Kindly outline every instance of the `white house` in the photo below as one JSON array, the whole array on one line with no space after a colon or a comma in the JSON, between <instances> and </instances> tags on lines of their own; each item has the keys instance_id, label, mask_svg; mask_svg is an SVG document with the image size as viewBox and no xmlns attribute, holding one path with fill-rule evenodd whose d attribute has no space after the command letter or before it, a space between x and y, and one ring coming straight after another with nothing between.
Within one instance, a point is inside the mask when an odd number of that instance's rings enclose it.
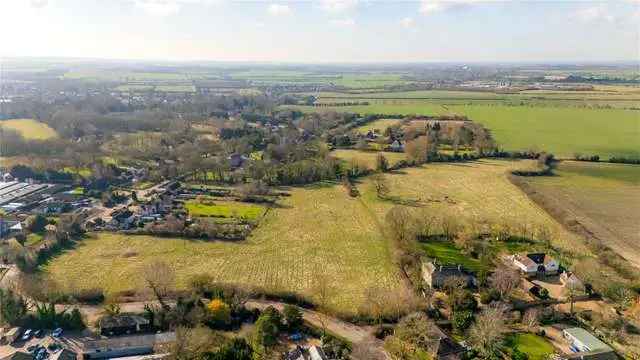
<instances>
[{"instance_id":1,"label":"white house","mask_svg":"<svg viewBox=\"0 0 640 360\"><path fill-rule=\"evenodd\" d=\"M550 256L543 253L531 253L529 254L517 254L512 257L513 264L527 275L538 275L536 274L554 275L558 273L559 265L557 261Z\"/></svg>"}]
</instances>

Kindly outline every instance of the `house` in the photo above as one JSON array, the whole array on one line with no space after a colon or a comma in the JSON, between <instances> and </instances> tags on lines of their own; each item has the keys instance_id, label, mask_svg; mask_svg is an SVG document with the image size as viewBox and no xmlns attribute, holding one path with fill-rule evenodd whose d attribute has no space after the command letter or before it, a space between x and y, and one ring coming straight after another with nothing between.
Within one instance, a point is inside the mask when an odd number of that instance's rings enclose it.
<instances>
[{"instance_id":1,"label":"house","mask_svg":"<svg viewBox=\"0 0 640 360\"><path fill-rule=\"evenodd\" d=\"M560 276L560 282L562 283L563 287L583 292L585 291L585 286L584 284L574 273L570 272L563 272Z\"/></svg>"},{"instance_id":2,"label":"house","mask_svg":"<svg viewBox=\"0 0 640 360\"><path fill-rule=\"evenodd\" d=\"M118 314L120 315L105 316L100 319L98 323L101 335L106 336L113 336L145 332L152 330L152 327L148 319L137 315L132 315Z\"/></svg>"},{"instance_id":3,"label":"house","mask_svg":"<svg viewBox=\"0 0 640 360\"><path fill-rule=\"evenodd\" d=\"M74 352L66 348L54 353L49 357L49 360L74 360L78 359L78 355Z\"/></svg>"},{"instance_id":4,"label":"house","mask_svg":"<svg viewBox=\"0 0 640 360\"><path fill-rule=\"evenodd\" d=\"M288 352L285 357L285 360L307 360L304 355L304 351L300 346L296 346L296 348L295 349Z\"/></svg>"},{"instance_id":5,"label":"house","mask_svg":"<svg viewBox=\"0 0 640 360\"><path fill-rule=\"evenodd\" d=\"M477 285L477 281L473 273L465 269L460 265L441 265L434 262L423 262L422 267L422 276L426 283L433 288L441 288L445 285L447 281L452 280L457 278L462 279L466 282L466 287L473 287Z\"/></svg>"},{"instance_id":6,"label":"house","mask_svg":"<svg viewBox=\"0 0 640 360\"><path fill-rule=\"evenodd\" d=\"M313 346L309 348L309 350L310 360L328 360L328 359L321 347L316 346Z\"/></svg>"},{"instance_id":7,"label":"house","mask_svg":"<svg viewBox=\"0 0 640 360\"><path fill-rule=\"evenodd\" d=\"M612 360L617 358L612 348L587 331L581 328L569 328L562 331L563 337L570 343L570 349L574 353L564 358L570 359L601 360Z\"/></svg>"},{"instance_id":8,"label":"house","mask_svg":"<svg viewBox=\"0 0 640 360\"><path fill-rule=\"evenodd\" d=\"M404 151L404 145L401 141L396 139L393 142L390 146L391 150L395 152L400 152Z\"/></svg>"},{"instance_id":9,"label":"house","mask_svg":"<svg viewBox=\"0 0 640 360\"><path fill-rule=\"evenodd\" d=\"M5 344L12 344L22 333L22 329L19 327L15 327L5 331L0 338L0 343Z\"/></svg>"},{"instance_id":10,"label":"house","mask_svg":"<svg viewBox=\"0 0 640 360\"><path fill-rule=\"evenodd\" d=\"M0 217L0 238L8 237L22 232L22 225L19 221L11 220L5 220Z\"/></svg>"},{"instance_id":11,"label":"house","mask_svg":"<svg viewBox=\"0 0 640 360\"><path fill-rule=\"evenodd\" d=\"M559 265L557 261L550 256L543 253L530 253L528 254L517 254L511 257L513 264L522 272L527 276L548 275L556 275L559 269Z\"/></svg>"},{"instance_id":12,"label":"house","mask_svg":"<svg viewBox=\"0 0 640 360\"><path fill-rule=\"evenodd\" d=\"M242 166L247 159L247 157L243 155L236 153L229 155L228 159L232 168L237 168Z\"/></svg>"},{"instance_id":13,"label":"house","mask_svg":"<svg viewBox=\"0 0 640 360\"><path fill-rule=\"evenodd\" d=\"M33 360L34 356L31 354L25 352L19 351L17 351L10 355L1 358L0 360Z\"/></svg>"}]
</instances>

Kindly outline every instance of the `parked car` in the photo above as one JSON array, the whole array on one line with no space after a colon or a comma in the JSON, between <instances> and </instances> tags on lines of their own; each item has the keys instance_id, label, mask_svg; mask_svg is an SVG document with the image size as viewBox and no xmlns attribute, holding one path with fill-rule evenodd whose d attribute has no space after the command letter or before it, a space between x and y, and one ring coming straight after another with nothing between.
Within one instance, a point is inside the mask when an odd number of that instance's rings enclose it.
<instances>
[{"instance_id":1,"label":"parked car","mask_svg":"<svg viewBox=\"0 0 640 360\"><path fill-rule=\"evenodd\" d=\"M43 348L40 348L36 354L35 359L36 360L43 360L48 358L49 356L49 354L46 348L42 347Z\"/></svg>"},{"instance_id":2,"label":"parked car","mask_svg":"<svg viewBox=\"0 0 640 360\"><path fill-rule=\"evenodd\" d=\"M61 328L57 328L52 332L52 336L55 338L61 337L61 336L63 333L63 329Z\"/></svg>"},{"instance_id":3,"label":"parked car","mask_svg":"<svg viewBox=\"0 0 640 360\"><path fill-rule=\"evenodd\" d=\"M33 334L33 330L31 329L27 329L23 334L21 338L22 341L26 341L30 340Z\"/></svg>"},{"instance_id":4,"label":"parked car","mask_svg":"<svg viewBox=\"0 0 640 360\"><path fill-rule=\"evenodd\" d=\"M35 353L39 350L40 346L39 344L35 345L32 345L28 347L27 348L27 352L31 353Z\"/></svg>"},{"instance_id":5,"label":"parked car","mask_svg":"<svg viewBox=\"0 0 640 360\"><path fill-rule=\"evenodd\" d=\"M35 336L33 337L40 338L44 337L44 331L40 329L38 330L36 330L33 335Z\"/></svg>"}]
</instances>

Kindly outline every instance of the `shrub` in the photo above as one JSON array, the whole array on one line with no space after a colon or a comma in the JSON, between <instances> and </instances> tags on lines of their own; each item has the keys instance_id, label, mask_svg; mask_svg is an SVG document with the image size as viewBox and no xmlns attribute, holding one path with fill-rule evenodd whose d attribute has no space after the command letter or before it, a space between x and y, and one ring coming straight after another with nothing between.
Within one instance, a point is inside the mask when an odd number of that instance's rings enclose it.
<instances>
[{"instance_id":1,"label":"shrub","mask_svg":"<svg viewBox=\"0 0 640 360\"><path fill-rule=\"evenodd\" d=\"M283 309L283 313L286 324L289 330L295 330L301 327L303 323L303 315L299 308L293 305L286 304Z\"/></svg>"},{"instance_id":2,"label":"shrub","mask_svg":"<svg viewBox=\"0 0 640 360\"><path fill-rule=\"evenodd\" d=\"M496 301L500 300L500 295L498 291L494 289L489 289L485 290L480 291L480 302L483 304L488 304L494 301Z\"/></svg>"},{"instance_id":3,"label":"shrub","mask_svg":"<svg viewBox=\"0 0 640 360\"><path fill-rule=\"evenodd\" d=\"M219 299L212 299L207 305L207 309L209 313L210 318L213 323L217 325L225 325L230 323L231 317L231 311L229 305L223 301Z\"/></svg>"},{"instance_id":4,"label":"shrub","mask_svg":"<svg viewBox=\"0 0 640 360\"><path fill-rule=\"evenodd\" d=\"M474 316L472 312L468 310L461 311L457 311L453 313L452 323L453 327L457 332L461 333L468 328L472 324Z\"/></svg>"}]
</instances>

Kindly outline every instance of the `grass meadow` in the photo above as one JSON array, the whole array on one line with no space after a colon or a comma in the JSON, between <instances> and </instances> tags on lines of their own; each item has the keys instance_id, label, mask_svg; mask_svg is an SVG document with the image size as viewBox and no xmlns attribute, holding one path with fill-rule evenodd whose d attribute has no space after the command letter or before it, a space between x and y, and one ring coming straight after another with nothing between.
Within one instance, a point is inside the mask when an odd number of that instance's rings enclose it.
<instances>
[{"instance_id":1,"label":"grass meadow","mask_svg":"<svg viewBox=\"0 0 640 360\"><path fill-rule=\"evenodd\" d=\"M102 233L94 234L41 267L42 271L64 287L85 288L103 288L108 295L142 288L140 269L151 261L164 260L175 269L178 287L184 287L191 276L205 272L220 281L256 286L271 292L294 292L315 299L313 290L319 277L329 279L330 308L343 314L355 314L365 300L365 290L374 287L395 291L405 286L393 261L392 246L384 234L384 216L395 204L404 204L425 216L436 217L450 215L461 222L527 224L530 230L537 226L546 226L552 231L554 244L576 252L584 249L580 241L567 232L506 178L507 171L516 167L530 166L528 161L503 161L493 160L454 164L429 164L419 168L411 168L385 175L391 191L389 199L378 199L371 179L361 179L357 184L363 196L352 199L340 184L323 183L312 186L290 188L291 196L283 199L279 207L269 210L247 241L235 242L202 241ZM431 249L454 255L446 249Z\"/></svg>"},{"instance_id":2,"label":"grass meadow","mask_svg":"<svg viewBox=\"0 0 640 360\"><path fill-rule=\"evenodd\" d=\"M348 163L354 161L365 166L370 169L375 170L377 156L380 154L384 155L391 166L402 160L406 160L406 154L397 152L386 152L366 151L362 151L347 149L338 149L331 152L331 155Z\"/></svg>"},{"instance_id":3,"label":"grass meadow","mask_svg":"<svg viewBox=\"0 0 640 360\"><path fill-rule=\"evenodd\" d=\"M175 269L178 285L184 288L190 276L206 272L220 281L258 286L272 292L291 291L314 298L312 292L317 278L322 275L330 279L331 308L344 313L355 313L364 300L364 290L373 286L395 289L402 286L397 269L393 264L388 243L381 234L376 218L367 212L360 201L349 197L342 186L333 184L302 188L293 188L290 196L283 201L282 207L271 211L266 215L247 241L235 243L227 242L211 242L98 233L79 243L75 249L67 251L44 266L42 271L64 286L87 288L101 287L109 294L141 288L140 268L145 264L157 260L164 260Z\"/></svg>"},{"instance_id":4,"label":"grass meadow","mask_svg":"<svg viewBox=\"0 0 640 360\"><path fill-rule=\"evenodd\" d=\"M44 140L57 137L57 132L46 124L32 119L12 119L8 120L0 121L0 127L17 131L26 139L35 140Z\"/></svg>"}]
</instances>

